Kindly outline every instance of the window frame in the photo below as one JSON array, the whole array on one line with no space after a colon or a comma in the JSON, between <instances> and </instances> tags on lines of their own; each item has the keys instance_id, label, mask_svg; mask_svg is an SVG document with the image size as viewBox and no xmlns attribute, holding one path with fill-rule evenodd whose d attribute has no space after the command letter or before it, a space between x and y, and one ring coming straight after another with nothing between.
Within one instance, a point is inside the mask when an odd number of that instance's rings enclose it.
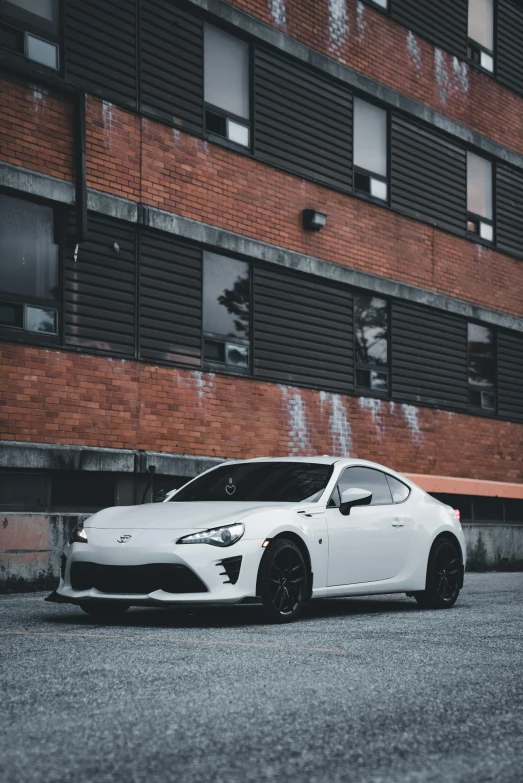
<instances>
[{"instance_id":1,"label":"window frame","mask_svg":"<svg viewBox=\"0 0 523 783\"><path fill-rule=\"evenodd\" d=\"M201 320L201 367L203 371L251 377L253 375L254 361L254 282L253 266L254 260L237 254L224 252L220 248L204 245L202 251ZM205 256L206 252L248 264L249 282L249 339L226 340L223 335L204 330L204 296ZM248 366L244 368L212 360L205 357L205 340L223 343L225 347L229 342L248 346Z\"/></svg>"},{"instance_id":2,"label":"window frame","mask_svg":"<svg viewBox=\"0 0 523 783\"><path fill-rule=\"evenodd\" d=\"M375 204L382 206L390 207L391 175L391 150L392 134L391 130L392 118L392 113L390 109L373 100L369 100L367 95L362 97L359 93L353 92L352 162L352 191L354 196L361 198ZM355 108L354 99L358 99L384 112L385 116L386 141L385 145L386 163L386 175L384 176L358 166L355 162L356 145L355 142ZM370 190L372 179L385 184L387 191L386 199L382 199L378 197L371 195ZM356 187L356 175L369 178L369 192ZM384 12L384 8L379 10Z\"/></svg>"},{"instance_id":3,"label":"window frame","mask_svg":"<svg viewBox=\"0 0 523 783\"><path fill-rule=\"evenodd\" d=\"M496 246L497 237L496 234L496 202L497 198L496 187L497 174L496 165L497 161L487 156L467 147L467 165L466 170L467 184L467 219L466 234L467 238L491 248ZM486 218L469 210L468 206L468 182L469 170L468 157L469 153L473 154L489 163L491 167L491 185L492 207L492 219ZM481 228L481 224L488 226L492 229L492 240L486 239L480 235ZM474 224L478 227L476 232L469 228L469 224Z\"/></svg>"},{"instance_id":4,"label":"window frame","mask_svg":"<svg viewBox=\"0 0 523 783\"><path fill-rule=\"evenodd\" d=\"M329 497L327 504L327 508L338 508L341 503L341 493L339 489L339 483L342 476L349 470L356 468L364 469L374 471L383 475L390 494L390 503L374 503L372 502L366 507L371 508L392 505L396 505L392 498L392 492L389 485L386 472L378 468L367 466L369 465L350 465L342 468L336 480L335 485ZM338 500L333 497L337 492Z\"/></svg>"},{"instance_id":5,"label":"window frame","mask_svg":"<svg viewBox=\"0 0 523 783\"><path fill-rule=\"evenodd\" d=\"M203 19L203 86L202 93L203 111L202 121L204 138L212 142L219 144L237 152L252 156L254 148L254 45L251 39L238 33L238 28L229 29L227 26L217 23L213 20ZM248 120L206 101L205 96L205 25L215 27L245 43L248 48L248 90L249 116ZM228 120L247 128L249 137L248 145L243 145L229 139L227 135L222 135L207 128L207 111L225 120L226 129Z\"/></svg>"},{"instance_id":6,"label":"window frame","mask_svg":"<svg viewBox=\"0 0 523 783\"><path fill-rule=\"evenodd\" d=\"M392 390L391 387L392 376L391 359L391 299L372 292L361 289L353 288L353 345L354 367L354 389L356 393L363 393L367 396L371 396L383 399L390 399ZM357 357L357 347L355 303L357 294L363 294L375 298L381 299L386 302L387 324L387 361L386 365L375 365L358 362ZM375 389L358 384L357 375L359 370L371 373L373 372L385 372L387 375L387 390L383 391Z\"/></svg>"},{"instance_id":7,"label":"window frame","mask_svg":"<svg viewBox=\"0 0 523 783\"><path fill-rule=\"evenodd\" d=\"M58 249L57 257L58 261L58 296L53 300L5 292L0 289L0 303L18 305L23 308L23 326L19 327L0 324L0 339L7 339L13 341L28 343L50 343L54 345L63 343L64 280L64 241L65 223L64 206L57 202L48 201L30 194L23 193L5 188L0 188L0 196L6 196L53 209L54 235ZM56 311L57 325L57 333L31 331L26 329L26 306L33 306Z\"/></svg>"},{"instance_id":8,"label":"window frame","mask_svg":"<svg viewBox=\"0 0 523 783\"><path fill-rule=\"evenodd\" d=\"M491 50L470 37L469 32L469 24L467 18L467 63L472 67L487 75L495 78L497 74L496 67L496 52L497 30L497 25L498 5L497 0L492 0L492 17L493 47ZM491 69L481 64L481 59L482 53L492 59L492 67Z\"/></svg>"},{"instance_id":9,"label":"window frame","mask_svg":"<svg viewBox=\"0 0 523 783\"><path fill-rule=\"evenodd\" d=\"M3 50L16 56L21 57L32 67L43 67L46 71L60 75L62 71L63 59L64 4L64 0L52 0L56 18L55 22L49 22L43 18L39 21L37 16L22 8L0 6L0 24L13 30L15 35L22 35L23 45L20 50L10 49ZM42 41L55 47L56 51L56 68L44 64L28 57L28 36Z\"/></svg>"},{"instance_id":10,"label":"window frame","mask_svg":"<svg viewBox=\"0 0 523 783\"><path fill-rule=\"evenodd\" d=\"M498 337L496 328L483 322L467 319L467 360L466 364L467 382L467 406L469 412L490 417L498 417L498 353L497 347ZM487 389L483 389L475 385L469 381L469 367L470 367L468 331L469 325L477 325L491 330L493 338L493 362L495 377L493 385ZM488 408L471 404L470 399L470 395L471 391L481 392L485 391L494 395L494 408Z\"/></svg>"}]
</instances>

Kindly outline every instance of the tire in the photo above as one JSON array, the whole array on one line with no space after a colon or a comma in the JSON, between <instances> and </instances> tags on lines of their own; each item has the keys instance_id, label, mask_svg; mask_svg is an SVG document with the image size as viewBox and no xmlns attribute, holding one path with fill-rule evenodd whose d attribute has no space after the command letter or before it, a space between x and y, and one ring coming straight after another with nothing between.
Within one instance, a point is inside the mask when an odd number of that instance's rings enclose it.
<instances>
[{"instance_id":1,"label":"tire","mask_svg":"<svg viewBox=\"0 0 523 783\"><path fill-rule=\"evenodd\" d=\"M85 602L80 604L80 608L86 613L93 616L106 617L115 616L123 614L128 610L130 605L114 601L104 601L100 600L100 601Z\"/></svg>"},{"instance_id":2,"label":"tire","mask_svg":"<svg viewBox=\"0 0 523 783\"><path fill-rule=\"evenodd\" d=\"M462 557L459 547L451 540L447 538L440 538L434 542L429 555L425 591L414 593L414 597L419 605L424 608L445 609L452 607L455 603L459 595L461 584Z\"/></svg>"},{"instance_id":3,"label":"tire","mask_svg":"<svg viewBox=\"0 0 523 783\"><path fill-rule=\"evenodd\" d=\"M270 544L265 553L260 567L259 578L259 589L264 609L266 620L272 623L285 623L294 621L299 617L308 600L310 575L302 552L294 542L281 538Z\"/></svg>"}]
</instances>

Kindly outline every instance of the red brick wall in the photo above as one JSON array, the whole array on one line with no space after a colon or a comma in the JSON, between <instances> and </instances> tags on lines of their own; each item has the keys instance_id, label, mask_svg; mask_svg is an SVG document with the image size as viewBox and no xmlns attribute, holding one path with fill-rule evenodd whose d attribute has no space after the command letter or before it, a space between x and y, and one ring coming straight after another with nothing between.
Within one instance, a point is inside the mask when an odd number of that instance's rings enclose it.
<instances>
[{"instance_id":1,"label":"red brick wall","mask_svg":"<svg viewBox=\"0 0 523 783\"><path fill-rule=\"evenodd\" d=\"M370 77L519 152L523 152L523 99L491 78L409 31L370 5L359 0L337 0L331 4L333 8L345 9L345 16L329 13L330 0L227 0L231 4L271 25L306 44Z\"/></svg>"},{"instance_id":2,"label":"red brick wall","mask_svg":"<svg viewBox=\"0 0 523 783\"><path fill-rule=\"evenodd\" d=\"M19 83L0 76L0 159L15 165L27 168L62 179L71 180L73 164L72 135L72 110L70 105L65 99L49 92L41 86Z\"/></svg>"},{"instance_id":3,"label":"red brick wall","mask_svg":"<svg viewBox=\"0 0 523 783\"><path fill-rule=\"evenodd\" d=\"M523 479L523 425L379 401L287 387L250 380L39 348L0 344L0 439L120 448L145 449L235 458L269 455L303 455L327 453L367 458L388 464L401 471L518 482Z\"/></svg>"}]
</instances>

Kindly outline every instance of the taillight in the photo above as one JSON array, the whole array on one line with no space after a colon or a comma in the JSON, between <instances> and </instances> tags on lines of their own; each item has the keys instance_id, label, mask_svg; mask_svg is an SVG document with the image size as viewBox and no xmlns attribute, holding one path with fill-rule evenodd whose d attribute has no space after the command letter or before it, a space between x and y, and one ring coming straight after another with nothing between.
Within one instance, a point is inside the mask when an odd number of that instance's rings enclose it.
<instances>
[{"instance_id":1,"label":"taillight","mask_svg":"<svg viewBox=\"0 0 523 783\"><path fill-rule=\"evenodd\" d=\"M460 513L459 509L454 509L454 512L457 518L458 522L460 522Z\"/></svg>"}]
</instances>

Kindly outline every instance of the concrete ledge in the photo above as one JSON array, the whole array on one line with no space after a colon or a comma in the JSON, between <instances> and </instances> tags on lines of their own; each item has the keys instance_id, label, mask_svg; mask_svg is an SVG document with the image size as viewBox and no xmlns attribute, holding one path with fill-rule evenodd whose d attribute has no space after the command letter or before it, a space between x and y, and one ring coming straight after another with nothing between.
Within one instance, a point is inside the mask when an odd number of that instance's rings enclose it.
<instances>
[{"instance_id":1,"label":"concrete ledge","mask_svg":"<svg viewBox=\"0 0 523 783\"><path fill-rule=\"evenodd\" d=\"M467 568L474 571L489 570L519 570L523 568L523 525L492 524L464 523L463 528L467 546Z\"/></svg>"},{"instance_id":2,"label":"concrete ledge","mask_svg":"<svg viewBox=\"0 0 523 783\"><path fill-rule=\"evenodd\" d=\"M156 474L192 477L224 461L217 458L162 452L143 451L63 445L55 445L9 441L0 441L0 468L15 468L42 470L96 471L127 473L147 473L149 466L156 466Z\"/></svg>"}]
</instances>

